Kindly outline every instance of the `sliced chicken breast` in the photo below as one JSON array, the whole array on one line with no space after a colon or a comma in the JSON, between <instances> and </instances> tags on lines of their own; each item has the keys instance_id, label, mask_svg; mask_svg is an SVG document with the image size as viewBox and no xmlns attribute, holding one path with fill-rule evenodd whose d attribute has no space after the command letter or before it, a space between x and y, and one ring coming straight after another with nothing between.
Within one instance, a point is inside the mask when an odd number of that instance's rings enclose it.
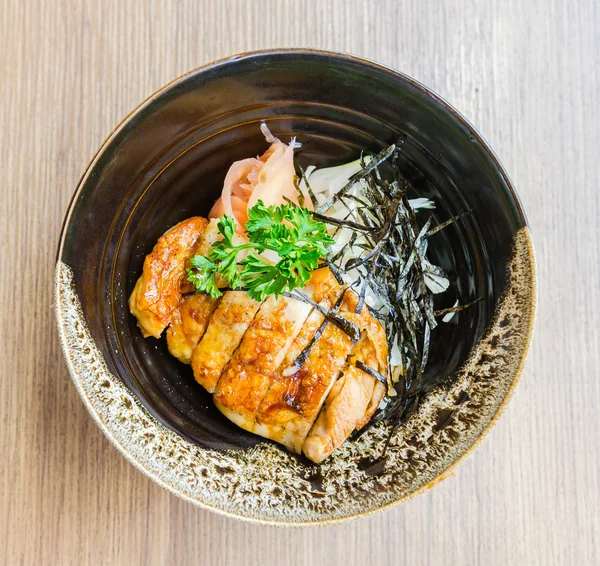
<instances>
[{"instance_id":1,"label":"sliced chicken breast","mask_svg":"<svg viewBox=\"0 0 600 566\"><path fill-rule=\"evenodd\" d=\"M374 377L358 368L355 364L359 361L385 376L387 375L387 346L385 334L380 324L368 314L363 316L350 313L346 316L358 323L363 331L359 341L352 350L352 354L339 380L334 384L316 421L312 427L303 445L303 452L312 461L321 462L346 440L354 431L360 429L368 422L379 405L386 391L386 386Z\"/></svg>"},{"instance_id":2,"label":"sliced chicken breast","mask_svg":"<svg viewBox=\"0 0 600 566\"><path fill-rule=\"evenodd\" d=\"M143 272L130 298L130 308L145 336L159 337L168 324L167 341L170 352L183 363L191 363L196 380L213 394L214 403L228 418L243 428L281 443L291 450L319 462L328 456L354 431L365 425L377 408L387 387L355 364L359 361L387 377L387 343L383 328L370 314L366 307L357 314L358 296L337 282L328 268L316 269L303 292L328 311L335 306L338 315L356 324L362 332L360 340L354 345L348 335L305 302L286 297L268 297L262 304L252 299L244 291L228 291L217 301L201 294L182 297L183 293L192 292L184 274L192 255L208 255L214 242L220 238L216 220L192 218L175 226L161 237L145 261ZM308 347L308 353L296 364L298 357Z\"/></svg>"},{"instance_id":3,"label":"sliced chicken breast","mask_svg":"<svg viewBox=\"0 0 600 566\"><path fill-rule=\"evenodd\" d=\"M166 333L168 347L171 354L183 363L190 364L193 351L204 334L208 325L212 314L221 299L213 299L207 295L195 294L184 298L173 312L169 326ZM217 228L218 219L211 219L198 240L193 253L190 258L196 255L208 255L214 243L222 237ZM180 287L183 293L191 293L195 291L194 287L187 279L184 272ZM186 268L189 267L189 258L186 262Z\"/></svg>"},{"instance_id":4,"label":"sliced chicken breast","mask_svg":"<svg viewBox=\"0 0 600 566\"><path fill-rule=\"evenodd\" d=\"M238 349L234 354L218 384L213 398L215 405L231 420L244 429L252 431L256 412L271 383L273 373L283 361L290 346L300 331L312 308L304 302L285 297L276 298L272 296L266 299L245 334Z\"/></svg>"},{"instance_id":5,"label":"sliced chicken breast","mask_svg":"<svg viewBox=\"0 0 600 566\"><path fill-rule=\"evenodd\" d=\"M213 313L204 335L193 352L191 361L195 379L211 393L213 393L225 366L236 350L260 306L260 302L253 300L244 291L228 291L223 296L219 304Z\"/></svg>"},{"instance_id":6,"label":"sliced chicken breast","mask_svg":"<svg viewBox=\"0 0 600 566\"><path fill-rule=\"evenodd\" d=\"M388 386L383 384L381 381L375 380L375 383L369 404L362 419L360 419L356 425L355 429L358 430L362 429L371 419L379 407L386 393Z\"/></svg>"},{"instance_id":7,"label":"sliced chicken breast","mask_svg":"<svg viewBox=\"0 0 600 566\"><path fill-rule=\"evenodd\" d=\"M197 294L186 297L175 310L172 316L170 324L166 332L167 345L171 354L183 363L190 364L193 351L206 331L212 314L220 301L211 298L207 295Z\"/></svg>"},{"instance_id":8,"label":"sliced chicken breast","mask_svg":"<svg viewBox=\"0 0 600 566\"><path fill-rule=\"evenodd\" d=\"M256 415L257 427L263 436L277 440L283 432L277 428L298 417L298 410L289 402L296 397L300 382L294 363L298 357L314 338L316 333L323 323L325 317L317 310L313 310L306 321L301 331L294 341L278 371L274 373L271 385L260 405ZM325 308L331 308L328 301L322 300L319 304ZM260 425L265 425L262 429Z\"/></svg>"},{"instance_id":9,"label":"sliced chicken breast","mask_svg":"<svg viewBox=\"0 0 600 566\"><path fill-rule=\"evenodd\" d=\"M278 371L274 374L271 385L256 414L256 421L253 432L281 443L299 452L305 434L303 428L308 432L310 425L306 426L306 417L304 413L307 409L307 389L312 382L326 381L335 378L336 366L342 365L352 344L345 334L335 327L325 323L325 318L316 308L311 313L298 336L294 341ZM331 308L344 291L343 286L335 285L325 297L321 297L320 305L327 309ZM312 349L305 361L296 366L296 360L308 346ZM319 377L314 376L315 371L319 372ZM319 361L323 362L319 370Z\"/></svg>"},{"instance_id":10,"label":"sliced chicken breast","mask_svg":"<svg viewBox=\"0 0 600 566\"><path fill-rule=\"evenodd\" d=\"M152 252L145 258L142 275L137 282L129 300L130 311L137 318L138 324L144 337L152 336L158 338L169 323L173 312L177 307L181 299L181 285L185 271L186 264L193 255L198 240L207 226L207 220L200 217L193 217L179 223L160 237Z\"/></svg>"},{"instance_id":11,"label":"sliced chicken breast","mask_svg":"<svg viewBox=\"0 0 600 566\"><path fill-rule=\"evenodd\" d=\"M219 382L214 399L218 407L234 422L247 430L255 432L257 414L266 394L271 391L280 372L278 370L284 361L291 359L291 364L309 341L320 322L307 334L307 327L312 327L308 320L313 318L312 307L304 302L284 297L276 300L272 297L266 300L245 336L231 363ZM317 302L321 300L338 284L327 267L314 271L310 280L303 292Z\"/></svg>"},{"instance_id":12,"label":"sliced chicken breast","mask_svg":"<svg viewBox=\"0 0 600 566\"><path fill-rule=\"evenodd\" d=\"M387 346L383 328L371 315L366 307L359 313L355 312L359 298L354 292L346 290L338 314L357 325L362 331L361 341L353 345L346 333L330 323L326 325L322 335L314 344L307 360L299 369L288 366L294 359L289 355L260 406L253 432L282 443L291 450L299 453L305 444L317 417L322 420L322 414L331 421L323 434L330 433L335 442L345 440L354 429L367 422L378 406L385 391L385 386L365 372L356 373L349 369L358 360L383 373L387 372ZM312 313L295 343L301 351L310 340L306 340L306 335L312 335L324 320ZM337 398L341 390L343 394L337 402L343 410L352 412L349 417L339 411L322 408L325 400ZM308 449L308 458L324 458L334 449L317 451ZM342 293L341 287L332 291L329 300L332 305ZM336 382L340 372L345 379ZM295 353L292 345L290 354ZM316 442L311 440L309 447Z\"/></svg>"},{"instance_id":13,"label":"sliced chicken breast","mask_svg":"<svg viewBox=\"0 0 600 566\"><path fill-rule=\"evenodd\" d=\"M340 372L345 366L353 345L351 340L345 332L331 323L326 323L319 338L313 343L306 361L298 368L292 365L284 369L277 383L278 387L285 383L284 393L277 399L267 398L263 406L254 432L282 443L292 451L300 453L305 439L324 401ZM340 287L333 289L330 301L332 306L343 293L343 298L339 314L344 317L344 311L355 302L351 297L355 294ZM311 321L314 326L321 328L323 317ZM293 359L288 361L293 365Z\"/></svg>"},{"instance_id":14,"label":"sliced chicken breast","mask_svg":"<svg viewBox=\"0 0 600 566\"><path fill-rule=\"evenodd\" d=\"M218 219L214 218L207 221L207 224L196 244L194 251L186 261L185 264L186 271L190 266L190 261L193 256L198 255L207 256L210 252L214 243L222 239L222 236L218 230ZM193 284L188 281L186 275L185 269L184 272L181 284L181 290L183 294L196 292Z\"/></svg>"}]
</instances>

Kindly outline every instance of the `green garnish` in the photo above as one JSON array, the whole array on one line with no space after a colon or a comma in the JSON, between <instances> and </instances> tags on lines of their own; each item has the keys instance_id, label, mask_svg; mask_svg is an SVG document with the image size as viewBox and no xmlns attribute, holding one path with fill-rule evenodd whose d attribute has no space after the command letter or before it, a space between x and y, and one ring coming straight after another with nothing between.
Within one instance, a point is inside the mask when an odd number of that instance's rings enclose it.
<instances>
[{"instance_id":1,"label":"green garnish","mask_svg":"<svg viewBox=\"0 0 600 566\"><path fill-rule=\"evenodd\" d=\"M312 211L290 203L277 206L267 206L260 200L248 212L246 227L247 243L236 245L233 240L236 226L235 219L226 215L219 219L217 227L223 238L214 244L208 256L194 256L191 261L191 268L187 269L188 279L198 292L207 294L214 298L222 296L215 277L218 273L231 289L244 289L252 299L261 301L270 295L280 296L287 291L302 287L310 280L311 272L319 267L319 260L327 255L329 246L335 242L327 232L327 226L314 218ZM278 254L277 263L270 262L260 255L267 250ZM238 254L243 250L250 250L247 256L238 263Z\"/></svg>"},{"instance_id":2,"label":"green garnish","mask_svg":"<svg viewBox=\"0 0 600 566\"><path fill-rule=\"evenodd\" d=\"M215 267L212 261L205 257L197 255L192 258L190 263L192 267L187 269L188 279L195 287L197 291L208 294L211 298L215 299L222 295L217 286L215 280Z\"/></svg>"}]
</instances>

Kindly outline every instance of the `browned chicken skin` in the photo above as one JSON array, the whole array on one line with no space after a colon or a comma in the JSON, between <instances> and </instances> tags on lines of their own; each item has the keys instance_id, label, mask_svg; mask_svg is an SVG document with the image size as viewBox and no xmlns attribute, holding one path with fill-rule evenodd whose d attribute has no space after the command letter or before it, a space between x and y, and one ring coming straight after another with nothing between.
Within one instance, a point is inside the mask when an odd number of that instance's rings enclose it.
<instances>
[{"instance_id":1,"label":"browned chicken skin","mask_svg":"<svg viewBox=\"0 0 600 566\"><path fill-rule=\"evenodd\" d=\"M236 350L260 306L259 302L253 300L244 291L230 291L225 293L211 318L205 333L192 355L192 366L195 379L210 392L213 393L227 363Z\"/></svg>"},{"instance_id":2,"label":"browned chicken skin","mask_svg":"<svg viewBox=\"0 0 600 566\"><path fill-rule=\"evenodd\" d=\"M283 297L276 299L270 296L263 304L226 371L220 379L214 399L217 407L233 421L245 429L279 441L277 428L272 428L265 432L257 421L257 416L267 394L281 375L281 372L292 364L297 356L312 337L313 331L304 341L306 322L312 308L303 302ZM327 268L316 271L303 291L313 299L321 299L337 283ZM286 382L290 383L290 378L286 378ZM303 345L298 347L299 342Z\"/></svg>"},{"instance_id":3,"label":"browned chicken skin","mask_svg":"<svg viewBox=\"0 0 600 566\"><path fill-rule=\"evenodd\" d=\"M263 405L259 418L261 426L256 427L255 432L282 443L294 452L300 452L304 441L322 405L329 390L345 364L352 347L352 342L346 333L331 323L327 323L324 328L320 337L314 343L306 361L299 368L292 366L293 360L282 372L279 383L285 383L284 395L277 400L268 399L270 406ZM344 291L343 287L337 286L332 292L330 304L334 304ZM323 324L324 318L320 314L318 328ZM312 339L315 332L310 332L309 343Z\"/></svg>"},{"instance_id":4,"label":"browned chicken skin","mask_svg":"<svg viewBox=\"0 0 600 566\"><path fill-rule=\"evenodd\" d=\"M170 353L183 363L190 364L193 352L206 331L212 314L219 303L220 299L213 299L207 295L193 294L181 300L178 307L173 311L167 333L167 343ZM214 218L208 222L196 242L193 252L185 262L185 268L189 267L190 258L194 255L206 255L210 251L212 244L221 237L217 228L217 222ZM180 287L182 293L190 293L195 291L194 286L183 276Z\"/></svg>"},{"instance_id":5,"label":"browned chicken skin","mask_svg":"<svg viewBox=\"0 0 600 566\"><path fill-rule=\"evenodd\" d=\"M226 416L244 428L251 430L254 417L260 403L270 384L270 377L282 361L286 351L300 329L306 317L310 311L310 307L304 303L283 297L277 298L271 296L265 300L244 336L237 351L233 355L219 381L214 396L214 403Z\"/></svg>"},{"instance_id":6,"label":"browned chicken skin","mask_svg":"<svg viewBox=\"0 0 600 566\"><path fill-rule=\"evenodd\" d=\"M316 421L310 431L303 445L303 452L307 457L316 462L322 461L341 445L352 432L361 428L369 421L385 393L385 386L373 377L354 365L359 361L385 375L386 365L382 367L378 361L377 348L385 345L385 334L374 329L375 324L368 322L360 340L353 348L350 359L341 376L334 384Z\"/></svg>"},{"instance_id":7,"label":"browned chicken skin","mask_svg":"<svg viewBox=\"0 0 600 566\"><path fill-rule=\"evenodd\" d=\"M209 222L205 219L200 217L194 217L181 222L169 230L160 238L152 251L145 259L142 274L135 287L129 301L130 310L137 320L144 337L152 336L158 338L169 323L174 310L178 307L181 299L181 285L184 280L185 266L194 253L197 242Z\"/></svg>"},{"instance_id":8,"label":"browned chicken skin","mask_svg":"<svg viewBox=\"0 0 600 566\"><path fill-rule=\"evenodd\" d=\"M324 317L318 310L313 310L308 318L301 331L290 348L280 370L274 376L270 388L262 401L256 416L256 422L266 425L282 425L298 417L299 413L296 401L301 384L301 374L294 365L295 361L302 352L311 342L324 321ZM342 287L338 287L331 293L331 299L335 302L342 291ZM331 300L323 299L318 303L326 309L332 308Z\"/></svg>"},{"instance_id":9,"label":"browned chicken skin","mask_svg":"<svg viewBox=\"0 0 600 566\"><path fill-rule=\"evenodd\" d=\"M358 296L336 281L327 267L316 270L303 291L325 309L337 308L338 315L356 324L361 331L361 339L354 345L345 332L325 319L321 313L304 302L285 297L268 297L262 304L252 299L243 291L228 291L217 301L205 295L181 296L191 290L185 276L185 270L192 255L206 255L219 236L215 221L208 222L201 218L192 218L177 225L162 236L144 264L144 270L130 298L130 308L145 336L159 336L167 326L167 342L170 352L182 362L191 364L196 380L213 394L214 403L228 418L245 429L281 443L291 450L318 462L326 458L353 432L366 424L379 405L386 390L385 385L355 366L360 361L387 376L387 343L383 328L365 307L357 314ZM296 360L308 345L311 349L305 359L296 366Z\"/></svg>"},{"instance_id":10,"label":"browned chicken skin","mask_svg":"<svg viewBox=\"0 0 600 566\"><path fill-rule=\"evenodd\" d=\"M190 364L193 352L204 334L209 323L212 314L218 305L218 301L213 299L207 295L197 294L184 298L178 308L174 310L169 327L167 328L166 335L168 348L171 354L183 363Z\"/></svg>"}]
</instances>

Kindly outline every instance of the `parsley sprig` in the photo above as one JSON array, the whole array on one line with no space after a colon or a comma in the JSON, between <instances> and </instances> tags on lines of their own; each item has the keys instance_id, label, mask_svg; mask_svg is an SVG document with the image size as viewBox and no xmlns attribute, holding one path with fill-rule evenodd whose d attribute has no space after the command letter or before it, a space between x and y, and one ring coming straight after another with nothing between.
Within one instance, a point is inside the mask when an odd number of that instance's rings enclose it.
<instances>
[{"instance_id":1,"label":"parsley sprig","mask_svg":"<svg viewBox=\"0 0 600 566\"><path fill-rule=\"evenodd\" d=\"M327 231L327 226L313 217L312 211L290 203L277 206L267 206L260 200L248 212L246 227L247 243L236 245L234 239L236 224L232 217L225 215L219 219L217 226L222 239L215 243L207 256L193 256L190 267L187 271L189 281L195 286L197 291L218 299L222 294L217 285L217 273L233 289L244 289L253 299L261 301L270 295L280 296L287 291L302 287L309 281L311 272L318 267L319 260L327 255L328 248L334 241ZM266 251L275 252L278 256L277 263L271 262L259 255ZM243 250L250 250L242 260L238 262L238 255Z\"/></svg>"}]
</instances>

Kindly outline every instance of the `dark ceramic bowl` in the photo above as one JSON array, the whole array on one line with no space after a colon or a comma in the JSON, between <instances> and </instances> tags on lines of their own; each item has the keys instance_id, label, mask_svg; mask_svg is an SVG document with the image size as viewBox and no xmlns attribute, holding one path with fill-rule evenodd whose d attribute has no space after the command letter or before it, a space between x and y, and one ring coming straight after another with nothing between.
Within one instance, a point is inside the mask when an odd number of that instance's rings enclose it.
<instances>
[{"instance_id":1,"label":"dark ceramic bowl","mask_svg":"<svg viewBox=\"0 0 600 566\"><path fill-rule=\"evenodd\" d=\"M60 333L69 368L87 406L109 437L133 463L170 490L202 506L250 520L292 524L329 522L372 512L412 495L440 477L474 445L502 408L519 374L530 337L535 297L532 253L525 215L505 171L483 139L461 115L428 89L400 73L355 57L318 51L286 50L245 54L210 64L173 81L140 105L117 128L101 148L81 180L67 214L59 246L57 273L57 310ZM215 409L207 392L195 382L191 370L169 355L164 340L143 339L126 303L145 259L160 235L177 222L194 215L206 215L220 191L226 170L233 161L263 152L266 147L258 126L264 119L273 133L285 140L294 135L303 144L296 157L301 164L332 165L356 158L362 149L374 153L403 136L402 167L418 194L436 201L435 219L439 221L472 209L472 214L432 238L430 258L450 271L461 304L481 296L483 300L435 331L428 376L432 384L449 377L443 385L432 390L405 424L394 435L385 469L373 476L359 463L378 455L387 432L385 424L347 444L320 466L312 465L233 425Z\"/></svg>"}]
</instances>

